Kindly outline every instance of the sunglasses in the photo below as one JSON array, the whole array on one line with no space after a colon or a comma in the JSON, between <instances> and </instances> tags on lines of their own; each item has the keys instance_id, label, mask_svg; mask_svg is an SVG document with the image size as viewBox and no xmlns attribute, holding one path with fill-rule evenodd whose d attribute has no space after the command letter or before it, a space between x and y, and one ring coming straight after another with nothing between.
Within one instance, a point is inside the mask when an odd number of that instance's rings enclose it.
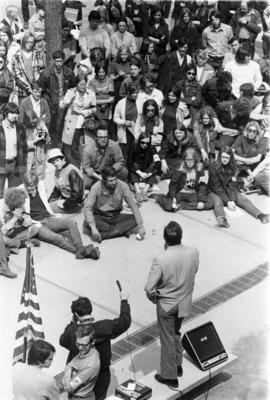
<instances>
[{"instance_id":1,"label":"sunglasses","mask_svg":"<svg viewBox=\"0 0 270 400\"><path fill-rule=\"evenodd\" d=\"M145 142L141 141L140 144L144 146L150 145L148 144L151 142Z\"/></svg>"},{"instance_id":2,"label":"sunglasses","mask_svg":"<svg viewBox=\"0 0 270 400\"><path fill-rule=\"evenodd\" d=\"M195 76L197 74L193 72L187 72L187 75L191 75Z\"/></svg>"}]
</instances>

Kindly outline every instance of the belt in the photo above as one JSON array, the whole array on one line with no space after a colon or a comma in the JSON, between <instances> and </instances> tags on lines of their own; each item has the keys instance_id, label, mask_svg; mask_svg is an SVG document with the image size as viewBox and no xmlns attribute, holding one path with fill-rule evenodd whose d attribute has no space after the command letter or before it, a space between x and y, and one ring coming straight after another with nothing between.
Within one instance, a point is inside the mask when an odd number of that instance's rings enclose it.
<instances>
[{"instance_id":1,"label":"belt","mask_svg":"<svg viewBox=\"0 0 270 400\"><path fill-rule=\"evenodd\" d=\"M17 157L13 157L15 158L7 159L4 161L8 164L12 164L11 163L15 162Z\"/></svg>"},{"instance_id":2,"label":"belt","mask_svg":"<svg viewBox=\"0 0 270 400\"><path fill-rule=\"evenodd\" d=\"M209 58L221 60L222 59L224 59L224 56L213 56L209 55Z\"/></svg>"}]
</instances>

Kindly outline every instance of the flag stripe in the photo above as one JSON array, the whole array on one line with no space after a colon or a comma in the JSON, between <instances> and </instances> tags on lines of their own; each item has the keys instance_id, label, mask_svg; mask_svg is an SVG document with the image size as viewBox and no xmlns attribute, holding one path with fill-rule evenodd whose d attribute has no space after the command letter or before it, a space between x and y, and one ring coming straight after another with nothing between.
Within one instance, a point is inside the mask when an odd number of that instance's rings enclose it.
<instances>
[{"instance_id":1,"label":"flag stripe","mask_svg":"<svg viewBox=\"0 0 270 400\"><path fill-rule=\"evenodd\" d=\"M34 323L40 325L42 324L42 320L40 316L39 315L35 315L30 311L26 312L28 313L22 312L19 315L19 316L18 320L21 321L28 320L32 319Z\"/></svg>"},{"instance_id":2,"label":"flag stripe","mask_svg":"<svg viewBox=\"0 0 270 400\"><path fill-rule=\"evenodd\" d=\"M27 353L33 341L39 339L44 339L44 335L40 313L40 309L37 295L37 291L35 279L35 275L33 263L33 258L31 254L31 248L27 246L26 257L26 265L24 282L22 290L21 298L20 311L18 317L18 326L15 338L15 347L13 355L13 363L20 361L26 362Z\"/></svg>"}]
</instances>

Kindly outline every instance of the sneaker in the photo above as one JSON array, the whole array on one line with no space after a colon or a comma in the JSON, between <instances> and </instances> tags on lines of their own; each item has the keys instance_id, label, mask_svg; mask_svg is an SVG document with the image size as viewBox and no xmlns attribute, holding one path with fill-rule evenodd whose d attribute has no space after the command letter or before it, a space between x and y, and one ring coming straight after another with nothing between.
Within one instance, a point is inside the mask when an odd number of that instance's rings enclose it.
<instances>
[{"instance_id":1,"label":"sneaker","mask_svg":"<svg viewBox=\"0 0 270 400\"><path fill-rule=\"evenodd\" d=\"M269 222L269 214L260 213L258 216L258 218L262 224L270 223Z\"/></svg>"},{"instance_id":2,"label":"sneaker","mask_svg":"<svg viewBox=\"0 0 270 400\"><path fill-rule=\"evenodd\" d=\"M218 216L217 218L218 224L220 227L229 228L230 226L226 218L227 217L222 216Z\"/></svg>"},{"instance_id":3,"label":"sneaker","mask_svg":"<svg viewBox=\"0 0 270 400\"><path fill-rule=\"evenodd\" d=\"M154 377L159 383L168 385L169 387L176 388L178 387L178 379L167 379L163 378L160 374L155 374Z\"/></svg>"}]
</instances>

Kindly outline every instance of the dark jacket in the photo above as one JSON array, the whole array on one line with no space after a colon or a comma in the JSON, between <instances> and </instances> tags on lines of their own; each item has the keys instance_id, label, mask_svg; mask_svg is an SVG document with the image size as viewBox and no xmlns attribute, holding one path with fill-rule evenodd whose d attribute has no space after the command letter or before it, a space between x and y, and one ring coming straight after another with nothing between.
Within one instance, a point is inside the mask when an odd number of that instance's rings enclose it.
<instances>
[{"instance_id":1,"label":"dark jacket","mask_svg":"<svg viewBox=\"0 0 270 400\"><path fill-rule=\"evenodd\" d=\"M262 29L260 25L258 24L262 25L262 20L259 12L255 8L250 16L250 20L245 27L249 32L249 37L250 43L254 45L255 43L256 38L258 34ZM238 38L239 34L241 28L241 24L239 22L239 18L241 18L241 14L239 8L232 17L231 21L231 25L233 32L233 34Z\"/></svg>"},{"instance_id":2,"label":"dark jacket","mask_svg":"<svg viewBox=\"0 0 270 400\"><path fill-rule=\"evenodd\" d=\"M108 369L111 363L111 340L116 338L126 331L130 326L131 323L130 306L127 300L122 300L120 308L120 314L118 318L112 319L106 319L90 323L95 330L96 342L95 346L100 356L100 372L105 371L103 370ZM76 339L75 332L78 325L74 322L70 322L65 329L64 333L60 337L59 342L61 346L69 350L69 354L67 359L67 363L71 361L78 353L78 349L76 345Z\"/></svg>"},{"instance_id":3,"label":"dark jacket","mask_svg":"<svg viewBox=\"0 0 270 400\"><path fill-rule=\"evenodd\" d=\"M27 148L26 135L24 127L20 123L16 124L17 142L17 155L15 167L15 171L16 173L21 175L25 172L26 164ZM5 133L1 122L0 127L0 174L5 174L5 169L6 149L6 144Z\"/></svg>"},{"instance_id":4,"label":"dark jacket","mask_svg":"<svg viewBox=\"0 0 270 400\"><path fill-rule=\"evenodd\" d=\"M128 159L128 166L130 171L134 173L139 169L140 170L147 173L151 172L153 175L160 171L161 162L160 161L159 157L157 156L157 152L154 146L150 146L147 150L148 151L138 151L137 146L135 146L135 147L131 152ZM159 158L156 162L155 160L155 156Z\"/></svg>"},{"instance_id":5,"label":"dark jacket","mask_svg":"<svg viewBox=\"0 0 270 400\"><path fill-rule=\"evenodd\" d=\"M200 85L195 78L191 83L186 80L188 79L184 79L176 83L176 85L181 91L181 99L185 102L188 107L200 108L201 104L201 89ZM192 100L192 97L195 97L195 100Z\"/></svg>"},{"instance_id":6,"label":"dark jacket","mask_svg":"<svg viewBox=\"0 0 270 400\"><path fill-rule=\"evenodd\" d=\"M237 193L236 184L232 179L235 175L235 171L230 168L224 168L217 162L213 162L209 167L209 176L208 185L209 189L221 198L224 204L226 204L230 201L236 201L237 197Z\"/></svg>"},{"instance_id":7,"label":"dark jacket","mask_svg":"<svg viewBox=\"0 0 270 400\"><path fill-rule=\"evenodd\" d=\"M60 99L59 98L59 84L57 76L53 65L49 66L51 67L46 68L40 76L39 83L42 88L44 92L44 96L48 103L51 111L56 108L58 109ZM68 89L75 87L76 83L76 79L74 74L71 69L63 65L63 93L65 94Z\"/></svg>"},{"instance_id":8,"label":"dark jacket","mask_svg":"<svg viewBox=\"0 0 270 400\"><path fill-rule=\"evenodd\" d=\"M187 175L185 171L176 171L172 177L172 178L169 185L169 190L167 196L171 198L175 198L177 195L177 193L181 191L185 186L187 178ZM205 175L203 170L199 171L197 171L195 179L195 189L198 195L198 202L206 202L207 200L208 189L206 183L204 182L200 182L200 178Z\"/></svg>"},{"instance_id":9,"label":"dark jacket","mask_svg":"<svg viewBox=\"0 0 270 400\"><path fill-rule=\"evenodd\" d=\"M182 21L181 23L175 26L172 30L170 38L170 42L171 50L176 50L177 48L177 43L180 39L184 39L187 41L188 45L188 53L192 55L198 47L199 44L198 39L198 32L196 27L192 22L188 24L186 24Z\"/></svg>"},{"instance_id":10,"label":"dark jacket","mask_svg":"<svg viewBox=\"0 0 270 400\"><path fill-rule=\"evenodd\" d=\"M169 31L168 26L166 22L161 22L159 26L156 28L154 23L152 23L148 24L145 30L144 37L144 39L146 39L150 36L154 38L159 39L159 43L154 43L154 47L156 55L158 56L162 55L166 53L166 46L169 41Z\"/></svg>"},{"instance_id":11,"label":"dark jacket","mask_svg":"<svg viewBox=\"0 0 270 400\"><path fill-rule=\"evenodd\" d=\"M185 77L186 72L188 65L187 60L187 56L185 56L184 60L181 66L179 64L177 55L175 50L173 52L166 54L160 58L159 63L160 64L158 82L157 88L162 91L165 98L168 93L169 89L177 82Z\"/></svg>"},{"instance_id":12,"label":"dark jacket","mask_svg":"<svg viewBox=\"0 0 270 400\"><path fill-rule=\"evenodd\" d=\"M200 152L196 138L193 135L189 134L179 143L175 141L174 143L168 136L165 140L162 141L160 150L159 155L161 159L170 159L179 158L181 159L184 153L187 148L193 148L197 150L200 155Z\"/></svg>"}]
</instances>

